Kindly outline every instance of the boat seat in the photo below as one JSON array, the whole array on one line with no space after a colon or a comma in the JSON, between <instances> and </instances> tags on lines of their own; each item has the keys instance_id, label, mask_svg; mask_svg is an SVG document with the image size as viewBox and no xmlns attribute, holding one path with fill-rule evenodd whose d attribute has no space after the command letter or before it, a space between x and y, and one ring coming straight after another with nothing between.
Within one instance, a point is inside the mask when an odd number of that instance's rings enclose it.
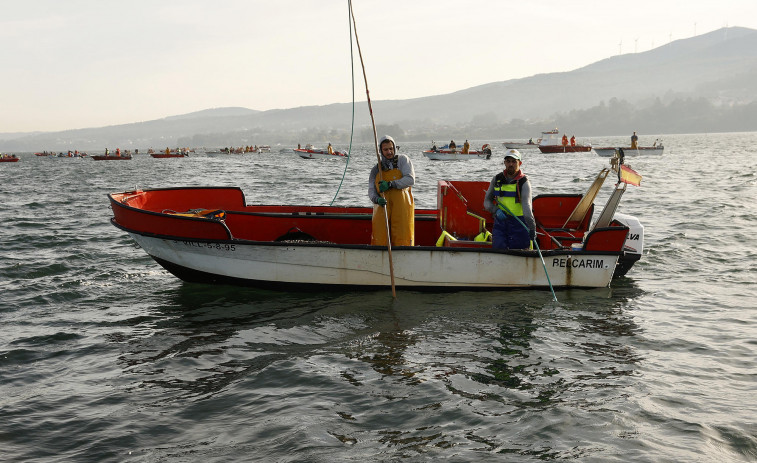
<instances>
[{"instance_id":1,"label":"boat seat","mask_svg":"<svg viewBox=\"0 0 757 463\"><path fill-rule=\"evenodd\" d=\"M194 209L184 212L178 212L166 209L161 212L168 214L186 217L199 218L222 221L226 219L226 213L224 210L216 209Z\"/></svg>"},{"instance_id":2,"label":"boat seat","mask_svg":"<svg viewBox=\"0 0 757 463\"><path fill-rule=\"evenodd\" d=\"M619 182L615 189L608 199L607 203L592 229L598 229L600 228L609 227L612 222L615 213L619 204L621 198L626 190L627 184Z\"/></svg>"},{"instance_id":3,"label":"boat seat","mask_svg":"<svg viewBox=\"0 0 757 463\"><path fill-rule=\"evenodd\" d=\"M562 226L565 229L576 229L580 227L589 212L593 210L592 206L597 195L610 171L610 170L604 167L599 173L587 192L575 207L571 214Z\"/></svg>"}]
</instances>

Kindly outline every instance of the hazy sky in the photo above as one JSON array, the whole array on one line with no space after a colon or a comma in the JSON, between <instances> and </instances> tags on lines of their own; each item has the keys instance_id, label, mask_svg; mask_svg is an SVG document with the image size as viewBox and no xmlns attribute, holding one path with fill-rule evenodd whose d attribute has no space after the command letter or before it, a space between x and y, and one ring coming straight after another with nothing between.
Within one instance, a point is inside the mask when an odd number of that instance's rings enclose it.
<instances>
[{"instance_id":1,"label":"hazy sky","mask_svg":"<svg viewBox=\"0 0 757 463\"><path fill-rule=\"evenodd\" d=\"M352 101L347 0L116 0L0 0L0 133L27 131L51 131L144 121L216 107L237 106L260 110ZM601 0L352 0L371 94L373 100L402 99L448 93L486 83L574 69L614 55L646 51L678 39L687 38L731 25L757 29L757 0L643 0L627 1ZM354 48L356 99L366 100L357 52Z\"/></svg>"}]
</instances>

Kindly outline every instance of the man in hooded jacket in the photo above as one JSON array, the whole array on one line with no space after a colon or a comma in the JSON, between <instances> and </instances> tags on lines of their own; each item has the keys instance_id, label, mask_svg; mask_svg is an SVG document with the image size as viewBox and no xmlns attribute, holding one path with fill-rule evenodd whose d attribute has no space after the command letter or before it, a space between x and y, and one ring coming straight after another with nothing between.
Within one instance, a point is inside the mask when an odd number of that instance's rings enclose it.
<instances>
[{"instance_id":1,"label":"man in hooded jacket","mask_svg":"<svg viewBox=\"0 0 757 463\"><path fill-rule=\"evenodd\" d=\"M414 246L414 202L412 190L415 180L414 168L409 158L405 155L396 153L396 145L394 139L386 134L379 142L379 149L381 153L381 170L380 175L378 163L370 171L368 192L370 200L374 204L371 245L387 245L387 216L391 233L391 242L393 246Z\"/></svg>"}]
</instances>

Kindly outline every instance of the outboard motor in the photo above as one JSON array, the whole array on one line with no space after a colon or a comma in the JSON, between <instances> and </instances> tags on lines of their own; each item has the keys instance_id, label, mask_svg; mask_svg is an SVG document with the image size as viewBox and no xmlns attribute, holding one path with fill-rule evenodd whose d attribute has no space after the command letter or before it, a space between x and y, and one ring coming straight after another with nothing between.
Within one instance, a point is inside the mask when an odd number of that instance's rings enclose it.
<instances>
[{"instance_id":1,"label":"outboard motor","mask_svg":"<svg viewBox=\"0 0 757 463\"><path fill-rule=\"evenodd\" d=\"M620 258L618 262L614 273L613 278L624 276L636 261L640 259L643 252L644 238L644 227L636 217L620 213L615 213L614 219L630 228L624 246L624 253Z\"/></svg>"}]
</instances>

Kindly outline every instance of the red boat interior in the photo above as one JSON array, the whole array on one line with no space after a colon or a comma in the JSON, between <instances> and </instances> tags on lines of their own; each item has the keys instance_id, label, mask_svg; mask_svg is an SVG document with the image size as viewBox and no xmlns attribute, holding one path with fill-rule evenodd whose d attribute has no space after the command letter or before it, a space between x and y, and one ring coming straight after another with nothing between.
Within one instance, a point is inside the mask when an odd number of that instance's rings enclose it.
<instances>
[{"instance_id":1,"label":"red boat interior","mask_svg":"<svg viewBox=\"0 0 757 463\"><path fill-rule=\"evenodd\" d=\"M372 221L372 207L305 206L297 205L248 205L241 189L233 187L193 187L133 191L109 195L114 213L114 223L127 230L142 233L192 239L223 240L235 239L269 242L305 242L310 241L354 245L370 244ZM493 217L482 207L488 182L470 181L439 181L437 187L437 209L415 209L415 246L435 246L488 248L492 242L474 240L485 230L492 231ZM539 195L532 200L536 220L538 245L543 250L569 248L574 243L583 243L584 250L621 252L628 228L615 222L609 227L589 231L593 210L593 203L577 219L573 213L584 195Z\"/></svg>"}]
</instances>

